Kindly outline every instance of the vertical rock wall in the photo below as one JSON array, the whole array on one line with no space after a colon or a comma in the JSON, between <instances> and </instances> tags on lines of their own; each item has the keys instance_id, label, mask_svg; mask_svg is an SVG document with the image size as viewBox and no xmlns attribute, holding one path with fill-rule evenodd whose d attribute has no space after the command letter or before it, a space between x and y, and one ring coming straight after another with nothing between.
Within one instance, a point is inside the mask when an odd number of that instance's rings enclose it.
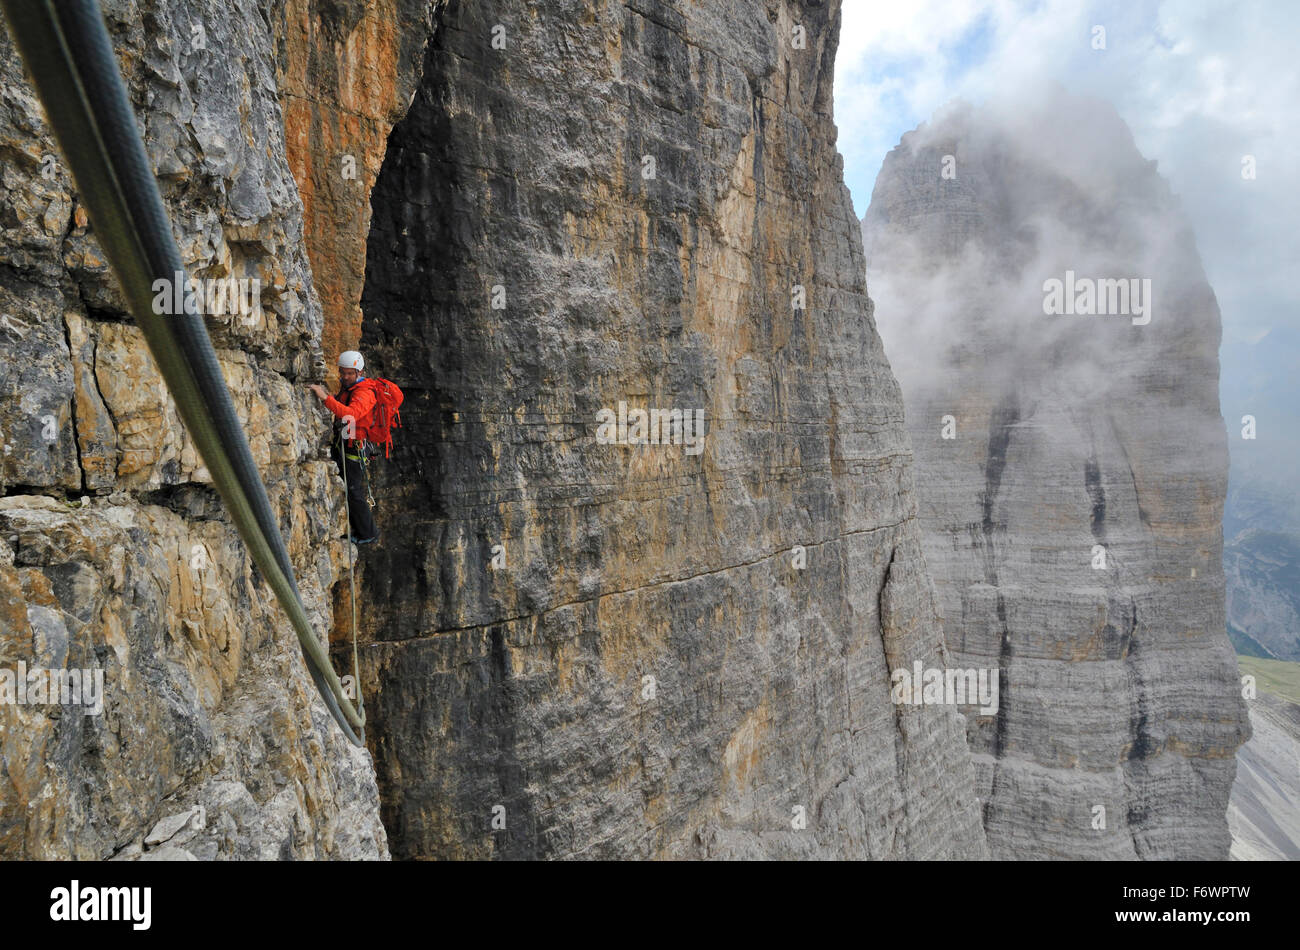
<instances>
[{"instance_id":1,"label":"vertical rock wall","mask_svg":"<svg viewBox=\"0 0 1300 950\"><path fill-rule=\"evenodd\" d=\"M926 558L939 591L948 644L963 666L1001 668L1003 688L997 715L971 715L968 728L990 847L996 857L1225 858L1230 844L1225 815L1237 748L1248 731L1233 656L1225 633L1221 527L1227 470L1226 437L1218 403L1219 311L1176 201L1111 107L1055 92L1005 107L957 108L905 137L884 162L864 224L869 276L887 348L902 385L917 462ZM1149 314L1044 314L1044 281L1080 277L1150 279Z\"/></svg>"},{"instance_id":2,"label":"vertical rock wall","mask_svg":"<svg viewBox=\"0 0 1300 950\"><path fill-rule=\"evenodd\" d=\"M895 707L888 692L891 668L947 659L917 538L911 459L899 392L872 324L858 228L842 178L830 106L839 3L523 2L451 3L440 13L414 105L395 130L373 194L362 342L370 360L407 390L399 450L379 475L381 543L365 554L365 665L376 760L393 854L405 857L947 857L985 854L960 715L950 707ZM597 413L626 406L703 411L704 446L599 444Z\"/></svg>"},{"instance_id":3,"label":"vertical rock wall","mask_svg":"<svg viewBox=\"0 0 1300 950\"><path fill-rule=\"evenodd\" d=\"M5 356L0 363L0 484L0 668L88 669L103 672L103 713L87 716L79 708L0 703L0 857L136 857L150 836L148 857L383 857L387 850L370 756L346 744L315 695L292 631L227 519L109 271L8 36L0 30L0 324ZM321 450L325 421L304 388L318 357L322 319L303 245L302 208L287 157L271 24L284 12L265 4L152 1L104 3L111 33L186 264L194 277L258 280L257 307L210 315L209 329L286 538L309 612L322 633L330 627L330 591L344 562L339 484Z\"/></svg>"}]
</instances>

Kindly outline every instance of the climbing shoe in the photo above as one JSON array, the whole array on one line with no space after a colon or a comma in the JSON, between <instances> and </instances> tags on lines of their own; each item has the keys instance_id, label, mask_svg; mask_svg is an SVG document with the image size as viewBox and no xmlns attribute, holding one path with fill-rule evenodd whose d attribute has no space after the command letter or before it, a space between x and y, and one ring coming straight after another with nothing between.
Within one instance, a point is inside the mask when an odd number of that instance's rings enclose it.
<instances>
[{"instance_id":1,"label":"climbing shoe","mask_svg":"<svg viewBox=\"0 0 1300 950\"><path fill-rule=\"evenodd\" d=\"M373 543L379 540L379 533L369 539L360 539L350 535L348 540L358 545L363 545Z\"/></svg>"}]
</instances>

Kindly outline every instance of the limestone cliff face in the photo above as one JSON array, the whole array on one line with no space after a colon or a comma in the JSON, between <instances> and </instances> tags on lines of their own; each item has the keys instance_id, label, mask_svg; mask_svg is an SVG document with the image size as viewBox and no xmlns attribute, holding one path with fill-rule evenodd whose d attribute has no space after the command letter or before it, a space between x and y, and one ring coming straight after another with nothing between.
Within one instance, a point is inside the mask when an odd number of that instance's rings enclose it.
<instances>
[{"instance_id":1,"label":"limestone cliff face","mask_svg":"<svg viewBox=\"0 0 1300 950\"><path fill-rule=\"evenodd\" d=\"M115 286L5 30L0 30L0 329L5 357L0 363L0 483L0 668L91 669L104 673L104 712L14 703L0 704L0 857L134 857L160 820L204 809L154 834L151 854L208 857L384 857L387 850L370 756L343 741L314 692L291 631L229 522ZM302 207L286 156L285 118L276 81L275 46L262 4L159 1L105 4L110 29L187 266L196 277L258 280L256 306L210 317L209 328L291 552L307 606L322 632L330 625L330 592L344 563L339 484L320 450L323 421L303 387L318 356L322 319L303 242Z\"/></svg>"},{"instance_id":2,"label":"limestone cliff face","mask_svg":"<svg viewBox=\"0 0 1300 950\"><path fill-rule=\"evenodd\" d=\"M864 224L869 276L887 349L899 374L916 454L926 559L938 586L948 645L964 665L1002 669L1001 707L996 716L970 716L968 728L990 847L999 857L1225 858L1230 843L1225 815L1237 748L1249 730L1225 631L1221 525L1227 469L1226 435L1217 400L1219 312L1177 203L1111 107L1055 92L1011 110L957 108L907 136L885 159ZM1046 315L1043 282L1068 277L1150 279L1148 313Z\"/></svg>"},{"instance_id":3,"label":"limestone cliff face","mask_svg":"<svg viewBox=\"0 0 1300 950\"><path fill-rule=\"evenodd\" d=\"M406 112L416 88L434 10L447 0L288 0L281 5L276 39L279 56L278 85L284 118L285 154L302 200L305 249L310 260L323 317L321 345L330 367L337 353L357 346L361 329L360 299L364 282L366 240L370 223L370 193L386 151L387 138L395 121Z\"/></svg>"},{"instance_id":4,"label":"limestone cliff face","mask_svg":"<svg viewBox=\"0 0 1300 950\"><path fill-rule=\"evenodd\" d=\"M451 4L440 14L412 110L395 129L373 194L362 346L409 394L401 448L381 478L383 543L365 558L365 668L385 820L394 854L402 857L743 856L941 857L985 853L959 715L951 708L893 706L888 682L892 667L946 660L917 538L911 460L898 390L872 323L858 231L835 147L831 89L838 3L508 2ZM698 455L679 445L601 444L596 419L626 406L703 412L706 434Z\"/></svg>"},{"instance_id":5,"label":"limestone cliff face","mask_svg":"<svg viewBox=\"0 0 1300 950\"><path fill-rule=\"evenodd\" d=\"M894 706L890 670L948 660L921 551L901 398L873 325L857 226L842 180L830 105L838 3L400 2L125 0L106 4L112 33L187 264L197 277L259 279L260 311L210 316L208 322L319 630L334 628L343 567L341 486L322 453L327 420L304 390L327 354L361 337L371 362L408 392L399 451L379 475L381 544L366 550L362 574L371 754L347 747L314 695L291 632L233 531L122 304L6 36L0 39L0 327L8 357L0 363L0 665L103 670L104 714L0 703L0 856L386 857L593 856L953 857L986 855L961 715L951 708ZM702 413L702 443L622 445L597 440L597 413L620 405Z\"/></svg>"}]
</instances>

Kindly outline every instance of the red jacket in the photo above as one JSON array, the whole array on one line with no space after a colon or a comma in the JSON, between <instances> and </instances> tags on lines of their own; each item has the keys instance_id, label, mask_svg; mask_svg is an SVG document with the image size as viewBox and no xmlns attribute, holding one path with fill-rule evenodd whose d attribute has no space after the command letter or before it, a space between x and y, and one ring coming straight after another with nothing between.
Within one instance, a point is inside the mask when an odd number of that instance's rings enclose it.
<instances>
[{"instance_id":1,"label":"red jacket","mask_svg":"<svg viewBox=\"0 0 1300 950\"><path fill-rule=\"evenodd\" d=\"M344 402L333 396L327 398L323 403L339 419L350 416L355 420L355 440L365 440L366 432L371 422L371 416L376 404L376 397L371 387L361 385L362 381L360 378L352 387L340 390L337 395L348 400Z\"/></svg>"}]
</instances>

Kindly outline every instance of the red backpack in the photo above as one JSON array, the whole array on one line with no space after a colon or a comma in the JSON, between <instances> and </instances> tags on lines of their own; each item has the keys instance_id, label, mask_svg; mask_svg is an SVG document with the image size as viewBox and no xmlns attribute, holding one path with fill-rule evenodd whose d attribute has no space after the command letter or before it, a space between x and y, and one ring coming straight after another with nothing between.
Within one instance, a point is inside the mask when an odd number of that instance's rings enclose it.
<instances>
[{"instance_id":1,"label":"red backpack","mask_svg":"<svg viewBox=\"0 0 1300 950\"><path fill-rule=\"evenodd\" d=\"M397 385L389 380L378 377L361 379L356 386L369 388L374 394L377 401L366 425L357 425L356 438L364 439L384 447L386 459L390 455L393 444L392 429L401 426L399 407L404 399L403 393Z\"/></svg>"}]
</instances>

